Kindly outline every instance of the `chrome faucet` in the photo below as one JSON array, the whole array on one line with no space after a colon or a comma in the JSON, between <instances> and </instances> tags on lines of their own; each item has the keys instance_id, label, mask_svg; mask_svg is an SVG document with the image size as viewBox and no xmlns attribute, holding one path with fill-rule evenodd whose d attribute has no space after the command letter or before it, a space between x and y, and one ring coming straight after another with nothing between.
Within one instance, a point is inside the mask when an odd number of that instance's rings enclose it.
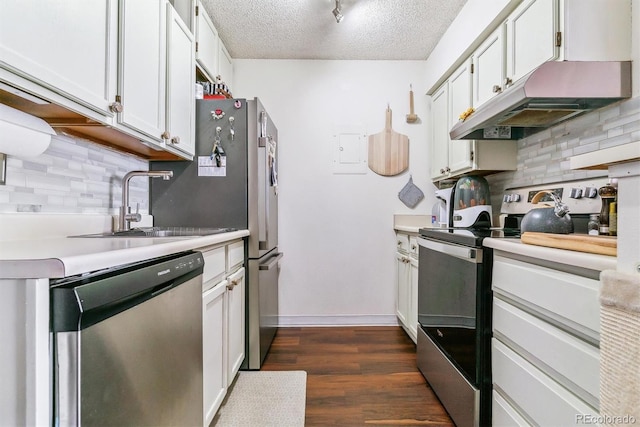
<instances>
[{"instance_id":1,"label":"chrome faucet","mask_svg":"<svg viewBox=\"0 0 640 427\"><path fill-rule=\"evenodd\" d=\"M137 222L141 221L141 216L138 211L138 206L135 213L131 213L129 203L129 181L136 176L146 176L152 178L162 177L165 180L169 180L173 175L173 171L131 171L124 176L122 182L122 204L120 208L119 221L119 231L125 231L130 229L130 222Z\"/></svg>"}]
</instances>

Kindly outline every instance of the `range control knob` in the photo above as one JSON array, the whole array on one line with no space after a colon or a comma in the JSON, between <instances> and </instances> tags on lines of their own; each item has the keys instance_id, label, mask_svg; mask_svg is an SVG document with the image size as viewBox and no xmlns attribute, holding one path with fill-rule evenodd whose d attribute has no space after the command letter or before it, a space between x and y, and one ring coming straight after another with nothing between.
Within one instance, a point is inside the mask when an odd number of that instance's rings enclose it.
<instances>
[{"instance_id":1,"label":"range control knob","mask_svg":"<svg viewBox=\"0 0 640 427\"><path fill-rule=\"evenodd\" d=\"M570 192L570 198L579 199L583 197L583 190L579 188L572 188Z\"/></svg>"},{"instance_id":2,"label":"range control knob","mask_svg":"<svg viewBox=\"0 0 640 427\"><path fill-rule=\"evenodd\" d=\"M584 193L585 197L590 198L595 198L597 195L597 189L594 187L586 187Z\"/></svg>"}]
</instances>

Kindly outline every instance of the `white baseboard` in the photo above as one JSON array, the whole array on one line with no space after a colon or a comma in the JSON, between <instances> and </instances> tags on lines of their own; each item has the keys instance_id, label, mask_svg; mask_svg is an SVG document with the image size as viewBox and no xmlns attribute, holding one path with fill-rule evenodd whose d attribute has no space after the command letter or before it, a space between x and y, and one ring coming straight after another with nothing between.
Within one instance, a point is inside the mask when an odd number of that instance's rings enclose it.
<instances>
[{"instance_id":1,"label":"white baseboard","mask_svg":"<svg viewBox=\"0 0 640 427\"><path fill-rule=\"evenodd\" d=\"M320 326L400 326L396 315L325 315L315 316L279 315L278 327L299 327L303 326L307 327Z\"/></svg>"}]
</instances>

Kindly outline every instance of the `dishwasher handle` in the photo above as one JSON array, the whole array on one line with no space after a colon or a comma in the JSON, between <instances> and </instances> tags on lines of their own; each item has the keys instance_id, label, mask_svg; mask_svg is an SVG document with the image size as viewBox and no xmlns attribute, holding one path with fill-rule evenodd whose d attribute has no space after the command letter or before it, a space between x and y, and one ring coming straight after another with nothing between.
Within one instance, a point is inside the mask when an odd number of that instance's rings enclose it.
<instances>
[{"instance_id":1,"label":"dishwasher handle","mask_svg":"<svg viewBox=\"0 0 640 427\"><path fill-rule=\"evenodd\" d=\"M446 254L476 264L482 263L482 249L439 242L422 238L418 238L418 245L427 249Z\"/></svg>"},{"instance_id":2,"label":"dishwasher handle","mask_svg":"<svg viewBox=\"0 0 640 427\"><path fill-rule=\"evenodd\" d=\"M274 256L270 257L266 263L261 263L259 266L259 270L269 270L278 264L279 260L284 256L284 253L280 252L281 253L276 253Z\"/></svg>"}]
</instances>

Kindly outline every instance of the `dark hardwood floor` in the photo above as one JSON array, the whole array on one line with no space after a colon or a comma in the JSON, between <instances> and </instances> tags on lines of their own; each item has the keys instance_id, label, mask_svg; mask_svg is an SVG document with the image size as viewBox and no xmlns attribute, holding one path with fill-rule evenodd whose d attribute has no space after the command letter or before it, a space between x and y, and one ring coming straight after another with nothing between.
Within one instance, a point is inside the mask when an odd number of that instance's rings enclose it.
<instances>
[{"instance_id":1,"label":"dark hardwood floor","mask_svg":"<svg viewBox=\"0 0 640 427\"><path fill-rule=\"evenodd\" d=\"M263 365L262 370L303 370L307 372L306 409L306 426L387 426L402 425L455 426L417 368L415 354L415 345L400 327L319 327L297 328L280 328Z\"/></svg>"}]
</instances>

